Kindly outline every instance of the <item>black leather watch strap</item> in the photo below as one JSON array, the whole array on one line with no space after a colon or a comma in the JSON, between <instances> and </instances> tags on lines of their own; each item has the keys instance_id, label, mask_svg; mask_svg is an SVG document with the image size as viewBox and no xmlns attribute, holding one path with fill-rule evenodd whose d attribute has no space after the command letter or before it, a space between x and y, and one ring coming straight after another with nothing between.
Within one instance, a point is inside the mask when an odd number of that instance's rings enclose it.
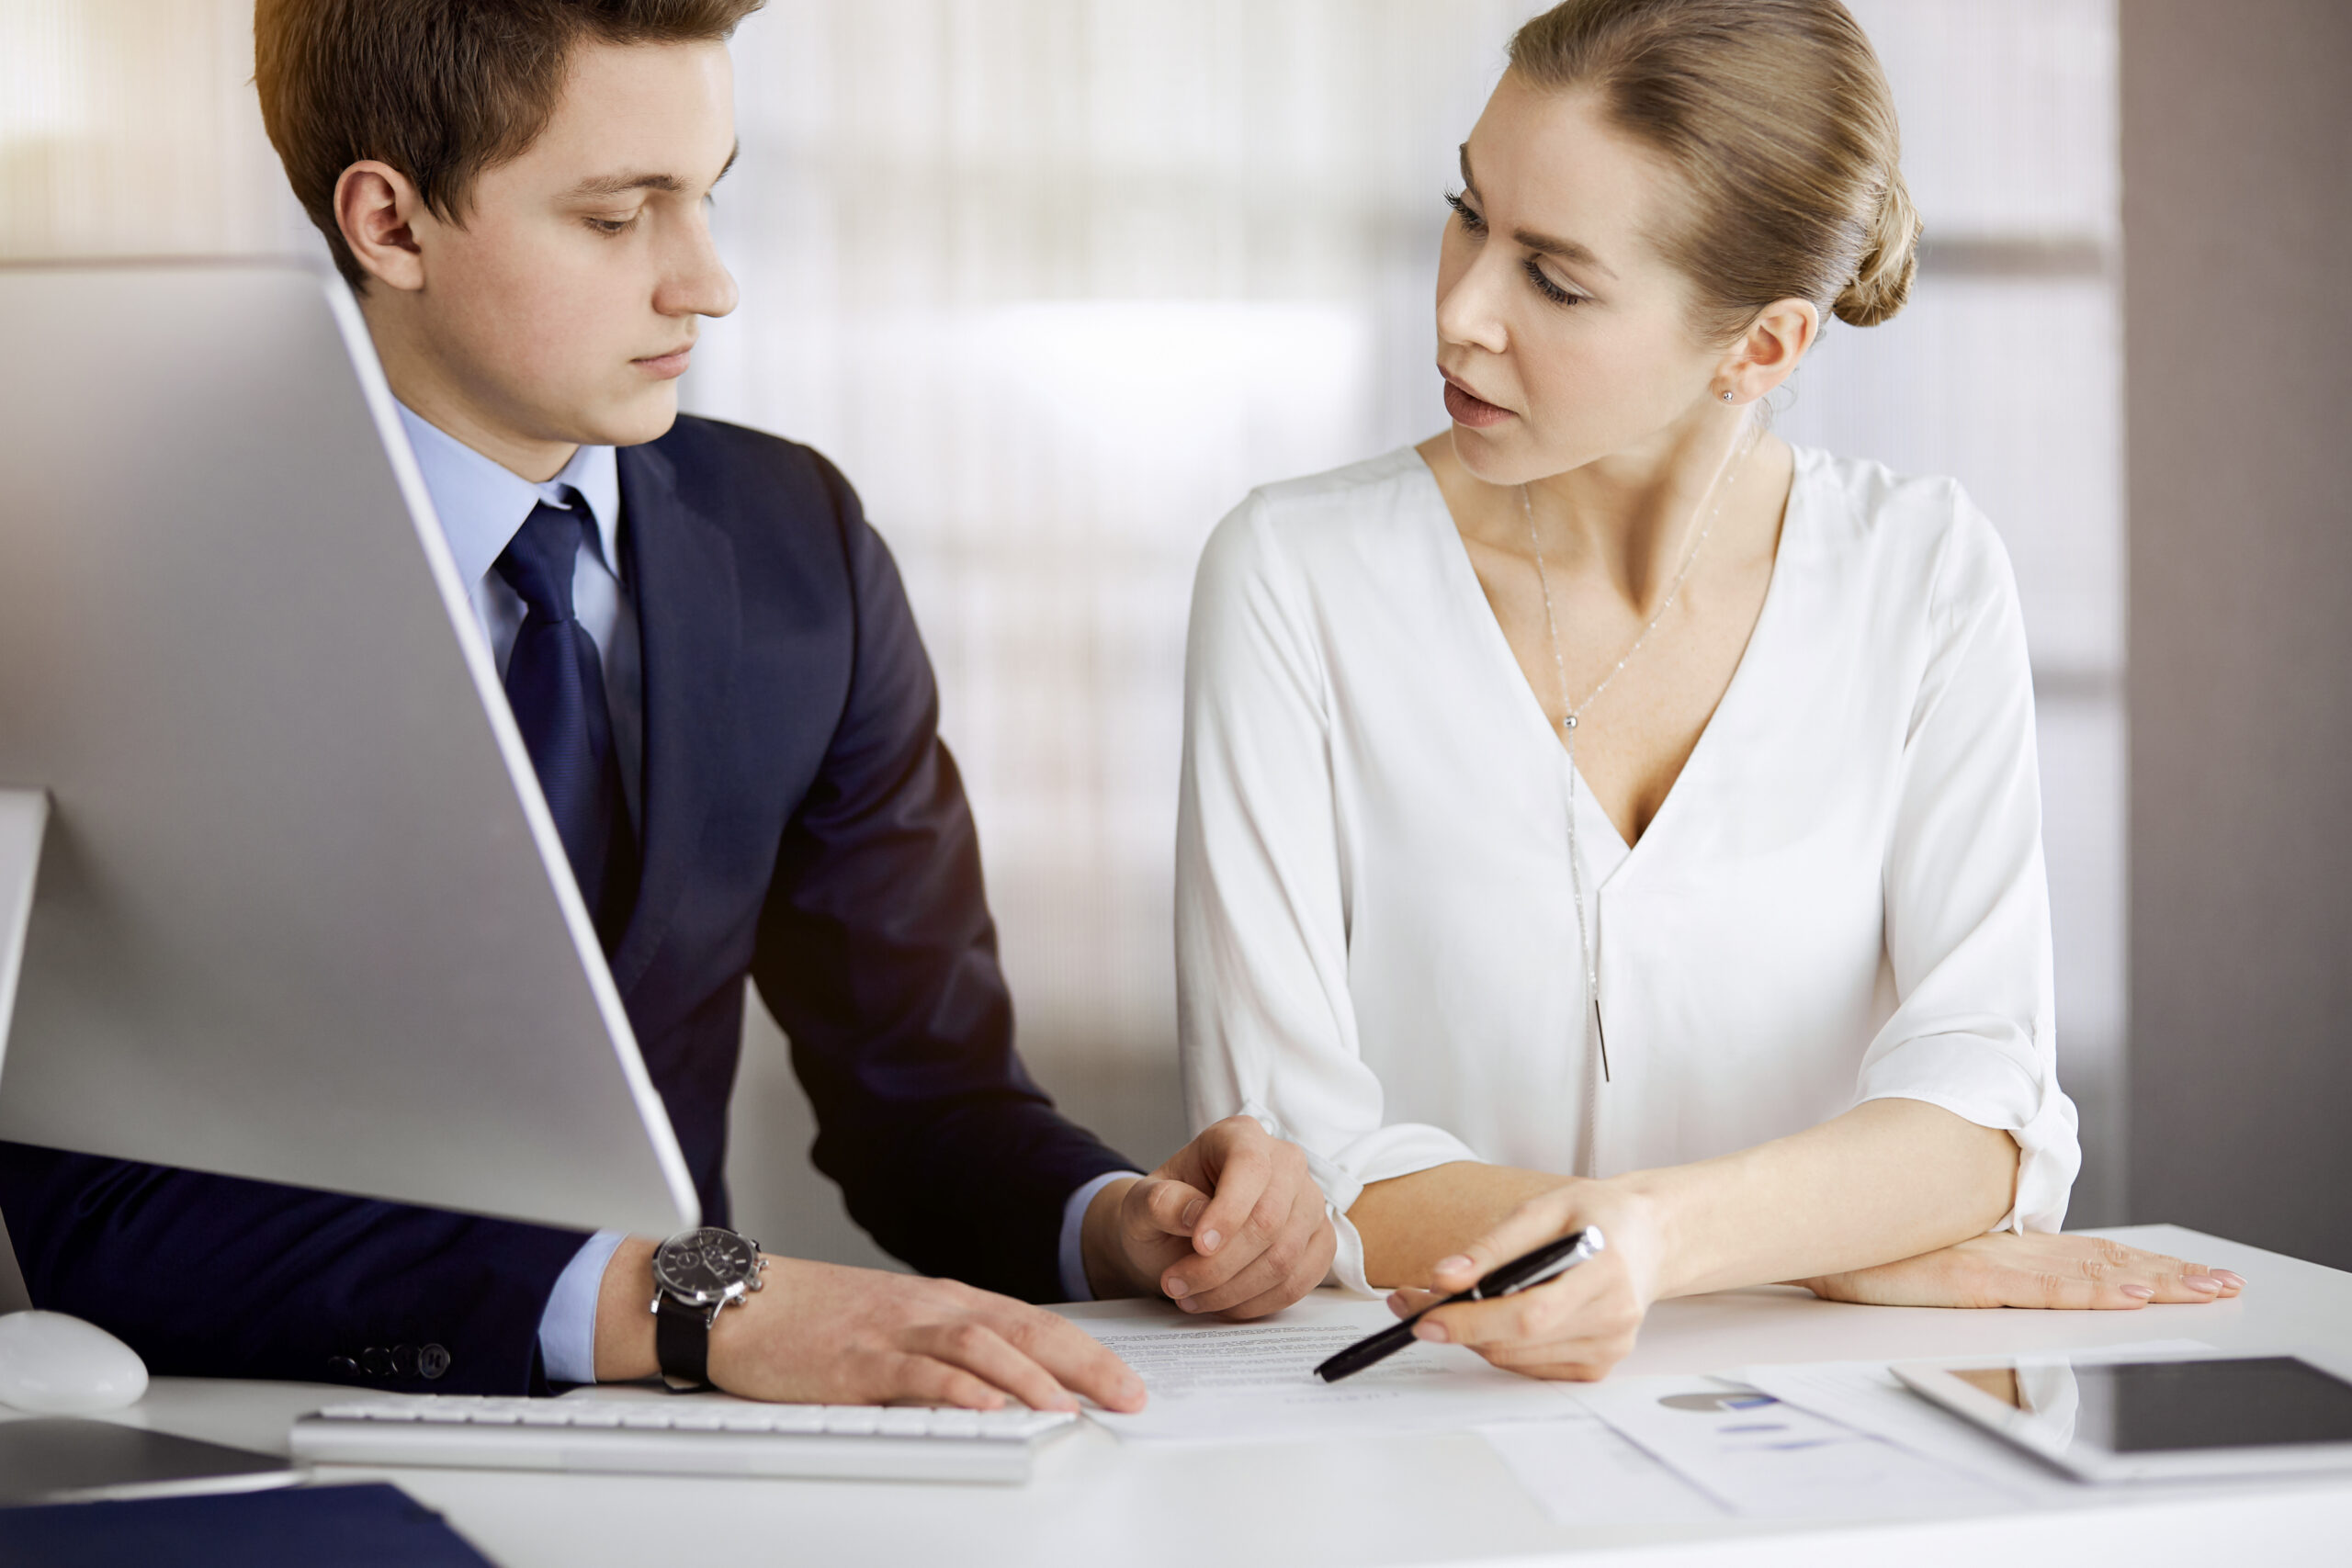
<instances>
[{"instance_id":1,"label":"black leather watch strap","mask_svg":"<svg viewBox=\"0 0 2352 1568\"><path fill-rule=\"evenodd\" d=\"M688 1305L664 1292L661 1295L655 1314L657 1359L665 1380L688 1391L711 1388L707 1373L709 1329L718 1309Z\"/></svg>"}]
</instances>

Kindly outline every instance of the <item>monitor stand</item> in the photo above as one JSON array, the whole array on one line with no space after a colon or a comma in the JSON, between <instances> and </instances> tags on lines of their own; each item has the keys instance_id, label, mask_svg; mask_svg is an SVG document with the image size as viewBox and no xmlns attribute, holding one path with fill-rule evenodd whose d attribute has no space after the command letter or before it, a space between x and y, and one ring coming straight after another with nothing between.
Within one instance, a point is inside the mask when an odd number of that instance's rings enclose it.
<instances>
[{"instance_id":1,"label":"monitor stand","mask_svg":"<svg viewBox=\"0 0 2352 1568\"><path fill-rule=\"evenodd\" d=\"M48 798L44 791L0 788L0 1070L4 1070L9 1026L33 900L34 886L48 816ZM0 1314L31 1305L5 1224L0 1219Z\"/></svg>"}]
</instances>

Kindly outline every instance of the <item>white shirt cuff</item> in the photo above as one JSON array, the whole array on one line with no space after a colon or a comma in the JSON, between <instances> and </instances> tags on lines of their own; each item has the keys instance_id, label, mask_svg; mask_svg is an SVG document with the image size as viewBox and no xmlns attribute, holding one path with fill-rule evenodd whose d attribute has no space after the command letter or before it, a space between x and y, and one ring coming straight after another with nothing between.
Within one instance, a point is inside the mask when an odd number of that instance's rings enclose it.
<instances>
[{"instance_id":1,"label":"white shirt cuff","mask_svg":"<svg viewBox=\"0 0 2352 1568\"><path fill-rule=\"evenodd\" d=\"M1075 1190L1066 1201L1058 1248L1058 1265L1063 1299L1068 1302L1088 1302L1095 1299L1085 1271L1082 1247L1082 1228L1084 1216L1094 1197L1112 1182L1130 1178L1141 1179L1141 1172L1122 1170L1107 1172L1091 1179Z\"/></svg>"},{"instance_id":2,"label":"white shirt cuff","mask_svg":"<svg viewBox=\"0 0 2352 1568\"><path fill-rule=\"evenodd\" d=\"M618 1231L599 1231L590 1237L560 1274L544 1310L539 1327L539 1344L545 1377L552 1383L590 1383L595 1382L594 1359L596 1317L602 1278L624 1235Z\"/></svg>"}]
</instances>

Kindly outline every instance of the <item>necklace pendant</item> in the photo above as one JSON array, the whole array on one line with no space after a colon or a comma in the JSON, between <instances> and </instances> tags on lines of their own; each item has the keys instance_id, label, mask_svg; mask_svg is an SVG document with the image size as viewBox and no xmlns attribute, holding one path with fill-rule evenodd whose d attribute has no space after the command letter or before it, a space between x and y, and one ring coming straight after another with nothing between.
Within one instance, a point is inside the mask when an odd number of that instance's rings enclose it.
<instances>
[{"instance_id":1,"label":"necklace pendant","mask_svg":"<svg viewBox=\"0 0 2352 1568\"><path fill-rule=\"evenodd\" d=\"M1565 716L1562 722L1563 730L1574 730L1577 726L1578 720L1575 715L1571 714Z\"/></svg>"}]
</instances>

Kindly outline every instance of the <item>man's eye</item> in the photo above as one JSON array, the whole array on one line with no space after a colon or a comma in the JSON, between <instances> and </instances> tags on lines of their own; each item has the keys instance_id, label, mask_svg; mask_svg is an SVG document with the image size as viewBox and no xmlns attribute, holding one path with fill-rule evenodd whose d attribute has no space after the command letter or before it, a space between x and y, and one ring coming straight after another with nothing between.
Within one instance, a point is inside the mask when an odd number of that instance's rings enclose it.
<instances>
[{"instance_id":1,"label":"man's eye","mask_svg":"<svg viewBox=\"0 0 2352 1568\"><path fill-rule=\"evenodd\" d=\"M610 236L616 236L626 232L634 226L637 218L633 215L627 219L608 219L590 217L584 220L587 225L596 232Z\"/></svg>"}]
</instances>

